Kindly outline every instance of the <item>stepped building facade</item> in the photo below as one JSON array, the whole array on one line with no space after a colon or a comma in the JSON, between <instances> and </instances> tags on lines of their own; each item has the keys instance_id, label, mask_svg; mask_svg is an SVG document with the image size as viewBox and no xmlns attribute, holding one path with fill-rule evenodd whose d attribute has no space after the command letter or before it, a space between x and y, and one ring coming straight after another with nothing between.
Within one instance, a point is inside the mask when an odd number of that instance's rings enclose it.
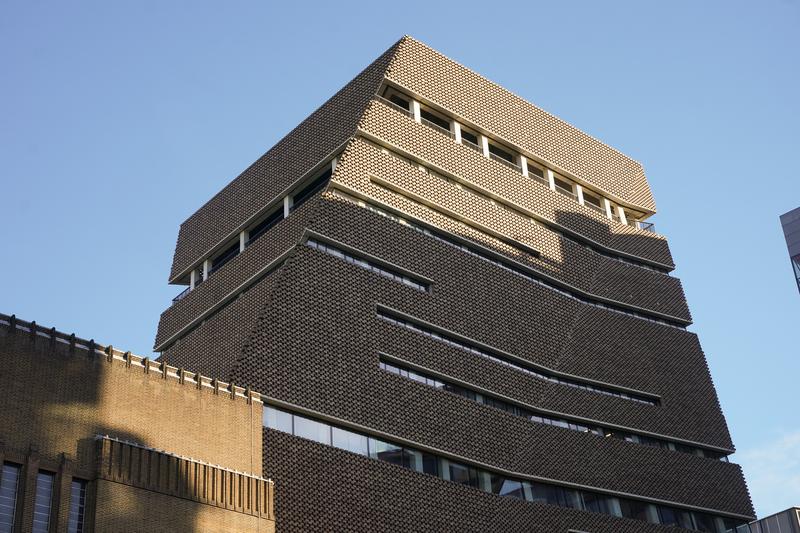
<instances>
[{"instance_id":1,"label":"stepped building facade","mask_svg":"<svg viewBox=\"0 0 800 533\"><path fill-rule=\"evenodd\" d=\"M169 282L187 287L162 314L155 342L164 362L260 391L264 400L263 475L275 480L275 518L278 532L457 531L636 533L687 530L724 532L752 519L754 512L740 467L726 460L734 448L697 335L687 330L691 317L666 239L646 220L657 210L641 164L409 37L404 37L180 225Z\"/></svg>"}]
</instances>

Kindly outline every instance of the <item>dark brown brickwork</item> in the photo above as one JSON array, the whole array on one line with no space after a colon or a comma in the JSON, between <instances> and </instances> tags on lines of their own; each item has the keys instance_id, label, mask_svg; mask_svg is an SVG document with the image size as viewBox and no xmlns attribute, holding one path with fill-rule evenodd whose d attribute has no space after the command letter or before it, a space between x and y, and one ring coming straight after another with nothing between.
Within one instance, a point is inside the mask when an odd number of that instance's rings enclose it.
<instances>
[{"instance_id":1,"label":"dark brown brickwork","mask_svg":"<svg viewBox=\"0 0 800 533\"><path fill-rule=\"evenodd\" d=\"M655 211L655 204L640 164L563 121L518 97L412 38L401 40L386 73L387 79L410 90L431 102L508 141L523 148L543 161L549 162L596 186L646 210Z\"/></svg>"},{"instance_id":2,"label":"dark brown brickwork","mask_svg":"<svg viewBox=\"0 0 800 533\"><path fill-rule=\"evenodd\" d=\"M301 178L352 136L365 107L383 79L383 72L394 49L390 49L287 135L182 224L174 256L170 279L176 277L229 235L287 188Z\"/></svg>"},{"instance_id":3,"label":"dark brown brickwork","mask_svg":"<svg viewBox=\"0 0 800 533\"><path fill-rule=\"evenodd\" d=\"M571 531L583 531L595 533L679 533L685 529L652 525L639 521L615 518L600 514L571 510L491 495L432 477L321 445L271 430L266 430L264 440L266 447L276 453L265 457L264 472L276 480L275 511L280 530L287 533L319 531L342 533L359 533L366 531L381 533L404 531L419 533L483 533L489 531L508 533L567 533ZM339 484L340 490L332 491L325 490L334 478Z\"/></svg>"},{"instance_id":4,"label":"dark brown brickwork","mask_svg":"<svg viewBox=\"0 0 800 533\"><path fill-rule=\"evenodd\" d=\"M241 524L262 531L274 530L271 485L262 476L262 405L258 395L199 375L111 349L0 315L0 390L4 391L0 405L0 461L21 464L23 482L18 489L16 527L21 531L31 531L38 470L55 473L56 487L51 506L51 531L66 531L70 505L70 488L73 478L87 480L86 531L168 531L223 530L223 524ZM245 482L260 489L261 501L235 504L221 492L227 487L234 489ZM101 445L111 442L104 434L136 445L118 443L114 451ZM215 472L206 484L196 477L199 471Z\"/></svg>"},{"instance_id":5,"label":"dark brown brickwork","mask_svg":"<svg viewBox=\"0 0 800 533\"><path fill-rule=\"evenodd\" d=\"M169 362L212 372L267 394L269 401L305 410L496 471L693 509L705 509L719 515L753 516L753 509L740 467L715 459L546 425L380 370L380 353L536 409L719 453L734 450L697 335L684 328L692 320L679 279L666 273L674 267L666 237L612 221L372 98L383 82L399 85L424 102L446 109L465 122L630 207L655 209L641 165L409 38L403 39L278 145L281 160L266 171L263 158L182 225L172 275L205 258L204 253L253 214L277 203L286 187L328 157L334 145L343 147L327 189L295 212L162 315L156 342ZM676 530L636 521L495 496L267 429L263 471L276 479L276 519L280 531L429 531L656 532ZM657 397L657 406L548 381L378 318L377 309L390 308L541 369ZM384 267L431 281L425 292L357 263L370 256ZM309 233L341 246L353 256L346 260L304 245ZM257 281L252 277L278 258L274 271ZM326 129L328 112L341 118L330 133ZM254 281L244 293L234 293L247 280ZM540 282L509 270L511 264Z\"/></svg>"}]
</instances>

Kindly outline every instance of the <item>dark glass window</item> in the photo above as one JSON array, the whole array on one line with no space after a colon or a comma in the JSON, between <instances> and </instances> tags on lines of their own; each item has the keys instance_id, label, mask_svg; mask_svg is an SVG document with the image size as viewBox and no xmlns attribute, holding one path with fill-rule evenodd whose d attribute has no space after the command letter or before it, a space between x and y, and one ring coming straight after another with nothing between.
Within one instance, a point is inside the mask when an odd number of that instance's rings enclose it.
<instances>
[{"instance_id":1,"label":"dark glass window","mask_svg":"<svg viewBox=\"0 0 800 533\"><path fill-rule=\"evenodd\" d=\"M613 503L613 498L605 495L588 492L584 492L583 495L583 505L585 510L595 512L607 514L615 514L615 511Z\"/></svg>"},{"instance_id":2,"label":"dark glass window","mask_svg":"<svg viewBox=\"0 0 800 533\"><path fill-rule=\"evenodd\" d=\"M488 149L490 153L505 160L509 162L514 162L514 158L512 154L496 145L489 143Z\"/></svg>"},{"instance_id":3,"label":"dark glass window","mask_svg":"<svg viewBox=\"0 0 800 533\"><path fill-rule=\"evenodd\" d=\"M511 480L503 478L503 482L499 492L500 495L514 497L520 499L525 499L525 495L524 490L523 483L515 480Z\"/></svg>"},{"instance_id":4,"label":"dark glass window","mask_svg":"<svg viewBox=\"0 0 800 533\"><path fill-rule=\"evenodd\" d=\"M398 445L373 438L369 438L369 451L370 457L374 458L393 464L401 466L406 466L407 462L405 460L402 447Z\"/></svg>"},{"instance_id":5,"label":"dark glass window","mask_svg":"<svg viewBox=\"0 0 800 533\"><path fill-rule=\"evenodd\" d=\"M393 103L401 107L406 109L410 109L410 102L402 97L395 93L390 95L388 99Z\"/></svg>"},{"instance_id":6,"label":"dark glass window","mask_svg":"<svg viewBox=\"0 0 800 533\"><path fill-rule=\"evenodd\" d=\"M659 506L658 511L661 524L671 526L678 526L683 528L692 529L693 525L692 519L690 513L685 511L670 507L663 506Z\"/></svg>"},{"instance_id":7,"label":"dark glass window","mask_svg":"<svg viewBox=\"0 0 800 533\"><path fill-rule=\"evenodd\" d=\"M529 174L537 177L543 180L544 180L544 170L536 166L532 165L529 163L527 166Z\"/></svg>"},{"instance_id":8,"label":"dark glass window","mask_svg":"<svg viewBox=\"0 0 800 533\"><path fill-rule=\"evenodd\" d=\"M573 187L571 183L565 180L561 179L557 177L554 177L554 183L558 189L559 188L560 188L571 193L573 192Z\"/></svg>"},{"instance_id":9,"label":"dark glass window","mask_svg":"<svg viewBox=\"0 0 800 533\"><path fill-rule=\"evenodd\" d=\"M695 512L693 513L695 522L694 529L703 532L713 533L717 533L718 531L716 527L715 521L713 517L704 513Z\"/></svg>"},{"instance_id":10,"label":"dark glass window","mask_svg":"<svg viewBox=\"0 0 800 533\"><path fill-rule=\"evenodd\" d=\"M330 179L332 174L332 168L329 167L324 173L293 195L291 211L296 209L313 195L324 187Z\"/></svg>"},{"instance_id":11,"label":"dark glass window","mask_svg":"<svg viewBox=\"0 0 800 533\"><path fill-rule=\"evenodd\" d=\"M479 487L478 473L474 468L450 461L448 461L449 477L450 480L457 483L477 488Z\"/></svg>"},{"instance_id":12,"label":"dark glass window","mask_svg":"<svg viewBox=\"0 0 800 533\"><path fill-rule=\"evenodd\" d=\"M68 521L68 533L82 533L84 530L87 481L79 479L73 479L71 483L70 502L70 507Z\"/></svg>"},{"instance_id":13,"label":"dark glass window","mask_svg":"<svg viewBox=\"0 0 800 533\"><path fill-rule=\"evenodd\" d=\"M214 272L218 270L228 262L239 254L240 250L240 245L238 241L227 249L212 260L212 264L210 272Z\"/></svg>"},{"instance_id":14,"label":"dark glass window","mask_svg":"<svg viewBox=\"0 0 800 533\"><path fill-rule=\"evenodd\" d=\"M35 533L47 533L49 530L52 498L55 475L49 472L40 471L37 476L34 507L33 514L33 524L32 531Z\"/></svg>"},{"instance_id":15,"label":"dark glass window","mask_svg":"<svg viewBox=\"0 0 800 533\"><path fill-rule=\"evenodd\" d=\"M431 112L421 108L420 113L421 118L426 120L432 123L441 128L449 131L450 127L450 123L443 118Z\"/></svg>"},{"instance_id":16,"label":"dark glass window","mask_svg":"<svg viewBox=\"0 0 800 533\"><path fill-rule=\"evenodd\" d=\"M427 474L433 475L441 478L440 463L438 456L428 454L424 452L422 454L422 464L423 468L422 471Z\"/></svg>"},{"instance_id":17,"label":"dark glass window","mask_svg":"<svg viewBox=\"0 0 800 533\"><path fill-rule=\"evenodd\" d=\"M251 228L248 233L248 245L255 241L259 237L278 222L283 219L283 208L281 205L277 210L272 213L263 220Z\"/></svg>"},{"instance_id":18,"label":"dark glass window","mask_svg":"<svg viewBox=\"0 0 800 533\"><path fill-rule=\"evenodd\" d=\"M4 463L0 472L0 532L4 533L13 531L15 517L15 513L18 483L21 469L20 465L9 463Z\"/></svg>"},{"instance_id":19,"label":"dark glass window","mask_svg":"<svg viewBox=\"0 0 800 533\"><path fill-rule=\"evenodd\" d=\"M584 191L584 202L590 204L595 207L599 209L604 209L601 199L595 196Z\"/></svg>"},{"instance_id":20,"label":"dark glass window","mask_svg":"<svg viewBox=\"0 0 800 533\"><path fill-rule=\"evenodd\" d=\"M649 504L637 501L625 499L620 499L620 506L623 517L644 521L649 521Z\"/></svg>"},{"instance_id":21,"label":"dark glass window","mask_svg":"<svg viewBox=\"0 0 800 533\"><path fill-rule=\"evenodd\" d=\"M477 135L470 132L462 129L461 134L462 140L465 140L475 145L478 145L478 137Z\"/></svg>"}]
</instances>

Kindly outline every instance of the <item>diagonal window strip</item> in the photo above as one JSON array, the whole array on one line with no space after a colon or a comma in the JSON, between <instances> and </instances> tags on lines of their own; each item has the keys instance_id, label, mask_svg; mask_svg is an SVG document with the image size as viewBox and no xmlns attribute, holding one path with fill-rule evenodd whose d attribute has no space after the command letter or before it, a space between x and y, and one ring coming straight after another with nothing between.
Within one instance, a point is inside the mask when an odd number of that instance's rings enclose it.
<instances>
[{"instance_id":1,"label":"diagonal window strip","mask_svg":"<svg viewBox=\"0 0 800 533\"><path fill-rule=\"evenodd\" d=\"M680 526L685 528L719 533L746 523L743 519L722 516L671 505L665 502L654 503L635 496L611 494L587 487L575 488L557 482L526 479L487 469L483 466L447 457L440 453L432 453L416 442L403 444L376 436L365 430L356 430L317 418L265 404L263 412L263 425L267 428L397 466L500 496L649 522L656 524Z\"/></svg>"},{"instance_id":2,"label":"diagonal window strip","mask_svg":"<svg viewBox=\"0 0 800 533\"><path fill-rule=\"evenodd\" d=\"M643 320L686 331L686 326L665 319L654 317L645 313L624 309L613 304L592 299L561 287L536 275L510 260L505 260L487 251L482 250L476 245L468 245L447 234L442 230L434 230L389 212L366 201L357 199L340 191L336 191L337 195L375 213L399 223L416 231L455 248L472 256L477 257L516 275L520 276L536 284L547 288L569 298L591 306ZM426 208L428 207L421 204L416 204ZM437 212L441 216L447 216Z\"/></svg>"},{"instance_id":3,"label":"diagonal window strip","mask_svg":"<svg viewBox=\"0 0 800 533\"><path fill-rule=\"evenodd\" d=\"M504 365L532 376L539 379L588 391L595 393L619 398L649 405L658 405L658 400L630 392L615 389L592 383L564 377L512 361L498 354L492 353L476 345L458 339L454 337L434 330L423 325L392 314L380 308L376 311L378 318L453 347L479 356Z\"/></svg>"},{"instance_id":4,"label":"diagonal window strip","mask_svg":"<svg viewBox=\"0 0 800 533\"><path fill-rule=\"evenodd\" d=\"M651 436L559 417L555 417L529 409L502 399L425 373L399 364L382 356L378 366L383 370L437 389L446 391L466 398L478 403L505 411L535 423L550 425L583 433L588 433L601 437L615 438L626 442L655 447L728 462L727 455L724 453Z\"/></svg>"},{"instance_id":5,"label":"diagonal window strip","mask_svg":"<svg viewBox=\"0 0 800 533\"><path fill-rule=\"evenodd\" d=\"M311 238L305 243L310 247L364 269L423 292L428 292L430 288L429 284L412 278L402 273L391 270L372 261L355 256L348 252L326 243Z\"/></svg>"}]
</instances>

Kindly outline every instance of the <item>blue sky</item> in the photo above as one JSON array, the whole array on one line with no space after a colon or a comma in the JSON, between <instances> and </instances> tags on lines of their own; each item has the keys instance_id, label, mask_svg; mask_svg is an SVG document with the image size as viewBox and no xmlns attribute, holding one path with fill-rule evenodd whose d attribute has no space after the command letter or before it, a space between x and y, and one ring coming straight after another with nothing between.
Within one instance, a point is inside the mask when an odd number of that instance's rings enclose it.
<instances>
[{"instance_id":1,"label":"blue sky","mask_svg":"<svg viewBox=\"0 0 800 533\"><path fill-rule=\"evenodd\" d=\"M0 2L0 208L4 239L0 254L0 311L143 354L150 353L158 316L180 289L166 285L178 224L403 34L409 34L644 163L658 206L657 229L668 236L708 360L748 481L759 516L800 504L799 344L796 339L800 304L777 217L800 204L800 181L797 170L800 69L800 5L796 0L631 2L321 2L316 4L252 2Z\"/></svg>"}]
</instances>

